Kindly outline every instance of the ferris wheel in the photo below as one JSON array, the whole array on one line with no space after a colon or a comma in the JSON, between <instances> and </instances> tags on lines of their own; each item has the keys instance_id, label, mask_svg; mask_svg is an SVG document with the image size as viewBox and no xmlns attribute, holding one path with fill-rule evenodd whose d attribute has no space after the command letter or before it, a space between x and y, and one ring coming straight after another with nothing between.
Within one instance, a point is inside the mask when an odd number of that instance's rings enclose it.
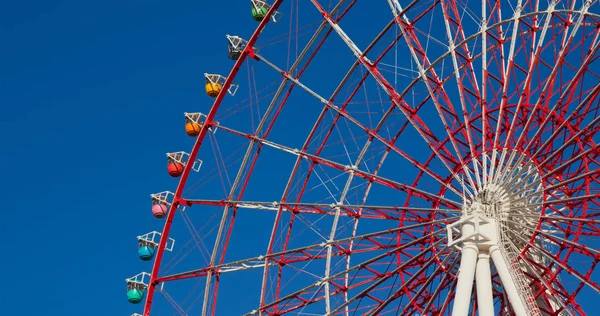
<instances>
[{"instance_id":1,"label":"ferris wheel","mask_svg":"<svg viewBox=\"0 0 600 316\"><path fill-rule=\"evenodd\" d=\"M292 0L250 1L239 10L259 24L250 31L241 28L238 35L223 35L223 58L229 57L234 64L231 70L207 69L204 78L206 98L213 103L209 110L183 113L191 150L167 152L167 174L180 180L177 189L161 188L151 195L153 216L165 225L137 237L139 258L148 262L148 270L127 279L127 297L143 315L485 315L595 315L600 291L600 228L599 137L600 123L600 6L598 1L468 0Z\"/></svg>"}]
</instances>

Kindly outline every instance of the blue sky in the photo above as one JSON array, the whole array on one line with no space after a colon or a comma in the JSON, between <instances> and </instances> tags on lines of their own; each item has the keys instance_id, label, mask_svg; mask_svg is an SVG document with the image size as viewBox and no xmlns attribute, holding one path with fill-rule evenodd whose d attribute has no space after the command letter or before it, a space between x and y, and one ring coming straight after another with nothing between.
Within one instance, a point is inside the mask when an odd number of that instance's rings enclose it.
<instances>
[{"instance_id":1,"label":"blue sky","mask_svg":"<svg viewBox=\"0 0 600 316\"><path fill-rule=\"evenodd\" d=\"M165 151L190 151L193 140L184 134L183 112L208 112L213 101L203 94L204 72L227 74L233 62L226 57L226 34L239 34L248 38L257 24L250 18L248 1L220 1L151 1L14 1L0 6L0 110L0 137L4 215L0 221L0 233L5 245L0 267L5 275L0 291L0 313L8 315L127 315L142 310L126 302L124 279L138 273L151 270L151 264L137 259L135 237L153 230L162 230L162 222L150 216L149 194L166 190L174 191L178 182L166 174ZM280 121L288 123L274 126L273 139L299 149L322 105L297 88L292 95L291 110L282 112ZM273 221L272 213L240 213L227 260L238 259L263 254ZM251 182L246 196L250 200L269 201L278 200L295 158L265 147L267 160L259 160L256 173L276 175ZM234 98L227 97L221 122L245 130L256 127L257 113L235 108L252 91L260 90L280 79L279 73L267 72L265 65L251 64L259 75L257 88L250 87L249 71L240 71L240 93ZM339 49L342 41L331 39L338 49L328 48L316 64L331 67L332 80L322 80L323 68L309 69L303 78L315 84L314 90L327 96L347 70L345 62L353 59L351 53ZM237 296L235 302L255 305L261 270L234 278L223 278L221 293L225 303L241 291L248 296ZM342 25L361 47L365 47L388 20L371 20L376 26L366 29L359 22L369 17L370 10L355 9L354 22ZM413 180L417 171L397 156L390 159L380 174L404 182ZM219 199L224 193L218 178L210 185L194 174L192 188L197 197ZM282 67L290 59L277 53L289 47L284 43L265 43L262 52ZM225 156L247 143L219 132L221 151ZM380 186L372 194L375 200L402 204L404 196L389 198L398 192ZM417 136L414 132L401 138L411 155L422 160L424 144L410 142ZM264 32L266 38L272 38L290 27L290 16L286 10L283 22ZM221 212L207 209L193 214L197 229ZM206 160L201 173L216 168L208 142L199 155ZM363 124L382 113L365 115L358 113L366 99L359 95L355 99L359 104L352 109ZM292 244L318 243L318 232L298 234ZM326 200L331 197L322 188L305 194L306 201ZM373 168L383 152L381 144L373 146L367 167ZM325 148L323 156L334 157L345 154L342 147ZM347 126L345 132L355 133L362 145L365 139L364 131ZM223 310L236 314L249 309L226 304ZM182 225L174 228L184 242L190 238ZM313 11L306 15L309 22L319 21L320 16ZM286 128L302 120L311 121L291 131ZM425 123L440 121L437 116L424 114ZM183 286L174 293L183 295L193 284ZM423 188L434 190L435 183L422 181ZM358 204L360 193L358 189L349 199ZM229 178L235 176L233 164L227 166ZM179 270L200 265L188 261ZM350 142L334 135L330 142ZM330 182L343 187L345 177ZM399 85L407 83L409 79L399 77ZM397 121L384 128L397 129ZM399 62L407 67L409 58ZM260 109L264 110L267 104L261 101ZM320 223L325 230L330 223ZM309 183L317 189L320 183ZM357 154L356 147L348 156Z\"/></svg>"}]
</instances>

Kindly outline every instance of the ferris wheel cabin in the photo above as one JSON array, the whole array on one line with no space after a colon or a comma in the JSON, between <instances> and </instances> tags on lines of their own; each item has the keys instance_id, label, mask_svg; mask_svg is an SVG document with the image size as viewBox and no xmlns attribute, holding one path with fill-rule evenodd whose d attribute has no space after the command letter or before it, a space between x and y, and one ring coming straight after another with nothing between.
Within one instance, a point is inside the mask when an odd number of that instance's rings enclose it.
<instances>
[{"instance_id":1,"label":"ferris wheel cabin","mask_svg":"<svg viewBox=\"0 0 600 316\"><path fill-rule=\"evenodd\" d=\"M185 123L185 126L186 134L191 137L195 137L199 135L201 126L199 124L189 121Z\"/></svg>"},{"instance_id":2,"label":"ferris wheel cabin","mask_svg":"<svg viewBox=\"0 0 600 316\"><path fill-rule=\"evenodd\" d=\"M269 6L266 2L258 0L252 0L252 16L255 21L260 22L262 21L267 14L269 10Z\"/></svg>"},{"instance_id":3,"label":"ferris wheel cabin","mask_svg":"<svg viewBox=\"0 0 600 316\"><path fill-rule=\"evenodd\" d=\"M142 301L144 296L144 292L142 288L140 288L140 285L136 284L129 284L128 287L127 295L128 301L132 304L138 304Z\"/></svg>"},{"instance_id":4,"label":"ferris wheel cabin","mask_svg":"<svg viewBox=\"0 0 600 316\"><path fill-rule=\"evenodd\" d=\"M157 203L152 206L152 213L155 218L161 218L165 217L168 211L168 206L165 204Z\"/></svg>"},{"instance_id":5,"label":"ferris wheel cabin","mask_svg":"<svg viewBox=\"0 0 600 316\"><path fill-rule=\"evenodd\" d=\"M138 244L138 255L141 260L145 261L149 261L153 259L155 252L155 247L153 244L140 240Z\"/></svg>"},{"instance_id":6,"label":"ferris wheel cabin","mask_svg":"<svg viewBox=\"0 0 600 316\"><path fill-rule=\"evenodd\" d=\"M168 161L168 165L167 167L169 175L173 177L180 177L183 172L183 168L184 168L183 164L171 160Z\"/></svg>"}]
</instances>

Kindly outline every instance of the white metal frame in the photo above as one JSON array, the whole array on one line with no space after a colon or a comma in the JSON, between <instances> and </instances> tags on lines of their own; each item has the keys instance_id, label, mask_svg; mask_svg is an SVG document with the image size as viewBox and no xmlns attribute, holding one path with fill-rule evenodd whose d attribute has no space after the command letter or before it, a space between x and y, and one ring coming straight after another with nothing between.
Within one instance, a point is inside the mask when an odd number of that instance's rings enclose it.
<instances>
[{"instance_id":1,"label":"white metal frame","mask_svg":"<svg viewBox=\"0 0 600 316\"><path fill-rule=\"evenodd\" d=\"M226 78L226 77L223 76L218 74L211 74L205 73L204 75L207 81L213 84L217 84L221 85L222 88L225 82ZM231 83L227 91L231 96L234 96L239 86L235 83Z\"/></svg>"},{"instance_id":2,"label":"white metal frame","mask_svg":"<svg viewBox=\"0 0 600 316\"><path fill-rule=\"evenodd\" d=\"M169 198L174 196L174 193L169 191L164 191L162 192L149 195L151 196L152 201L156 201L169 206L172 204L169 202Z\"/></svg>"},{"instance_id":3,"label":"white metal frame","mask_svg":"<svg viewBox=\"0 0 600 316\"><path fill-rule=\"evenodd\" d=\"M166 155L172 160L185 166L187 163L187 159L190 155L186 152L182 151L178 152L168 153ZM198 172L200 169L202 164L202 160L198 159L197 159L193 162L192 169L193 171Z\"/></svg>"},{"instance_id":4,"label":"white metal frame","mask_svg":"<svg viewBox=\"0 0 600 316\"><path fill-rule=\"evenodd\" d=\"M154 246L155 247L157 247L160 241L162 234L156 231L151 232L140 236L136 236L138 241L143 241ZM175 241L173 238L168 238L168 239L165 246L165 250L170 251L172 251L174 247Z\"/></svg>"},{"instance_id":5,"label":"white metal frame","mask_svg":"<svg viewBox=\"0 0 600 316\"><path fill-rule=\"evenodd\" d=\"M228 35L227 33L226 37L231 45L233 47L241 52L243 51L247 44L247 41L242 38L238 36L236 36Z\"/></svg>"},{"instance_id":6,"label":"white metal frame","mask_svg":"<svg viewBox=\"0 0 600 316\"><path fill-rule=\"evenodd\" d=\"M463 249L458 245L467 241L474 242L482 246L487 245L488 247L498 242L494 234L496 223L495 219L488 219L483 217L476 213L475 214L464 216L459 220L451 224L447 225L448 242L448 246L453 247L459 250ZM465 231L463 229L459 230L458 226L463 226L466 224L472 225L474 229ZM459 233L459 238L454 238L454 233ZM494 229L490 232L483 232L489 229Z\"/></svg>"},{"instance_id":7,"label":"white metal frame","mask_svg":"<svg viewBox=\"0 0 600 316\"><path fill-rule=\"evenodd\" d=\"M260 10L258 9L265 8L270 9L270 5L265 1L261 0L251 0L252 5L255 9ZM281 14L279 11L275 11L270 17L273 22L276 23L280 20Z\"/></svg>"},{"instance_id":8,"label":"white metal frame","mask_svg":"<svg viewBox=\"0 0 600 316\"><path fill-rule=\"evenodd\" d=\"M185 112L184 114L186 118L190 120L192 122L201 125L199 126L203 126L204 122L206 121L207 115L203 113L199 112L191 113ZM216 134L217 128L215 127L219 125L219 123L215 121L214 126L209 127L208 130L214 134Z\"/></svg>"},{"instance_id":9,"label":"white metal frame","mask_svg":"<svg viewBox=\"0 0 600 316\"><path fill-rule=\"evenodd\" d=\"M144 290L146 290L149 284L150 278L151 278L151 274L146 272L142 272L132 277L126 279L127 284L133 284L141 286ZM161 291L163 287L163 283L160 283L158 286Z\"/></svg>"}]
</instances>

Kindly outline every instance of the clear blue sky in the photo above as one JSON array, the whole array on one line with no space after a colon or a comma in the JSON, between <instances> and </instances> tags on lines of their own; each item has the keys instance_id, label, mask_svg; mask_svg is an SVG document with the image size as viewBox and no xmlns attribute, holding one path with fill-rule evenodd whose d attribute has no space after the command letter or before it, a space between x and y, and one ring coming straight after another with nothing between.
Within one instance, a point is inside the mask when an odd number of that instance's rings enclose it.
<instances>
[{"instance_id":1,"label":"clear blue sky","mask_svg":"<svg viewBox=\"0 0 600 316\"><path fill-rule=\"evenodd\" d=\"M3 207L0 230L4 246L0 268L4 275L0 289L0 315L127 315L141 311L142 306L131 306L126 299L125 278L151 269L151 264L137 259L135 236L162 229L162 223L150 215L149 193L175 189L177 182L166 174L165 151L190 151L193 141L183 133L183 112L208 112L212 101L203 94L204 72L227 74L233 64L226 56L225 34L239 34L248 38L257 24L250 18L248 1L75 1L5 1L0 7L0 137L2 171L0 184ZM234 235L240 242L234 248L238 259L263 253L272 225L272 217L262 219L243 213L238 221L246 223ZM221 311L249 311L235 309L242 300L255 305L261 270L245 276L223 280L222 300L236 302ZM296 111L281 114L291 122L299 121L318 112L322 105L304 95L296 99ZM349 23L343 26L363 48L379 31L388 18L374 21L377 26L363 32L361 23ZM250 200L277 200L281 193L254 186L249 189ZM281 152L271 152L270 164L261 166L267 170L279 167L287 173L271 181L285 181L290 170L278 156ZM328 90L336 86L341 76L322 82L320 70L304 76ZM415 169L403 169L395 157L382 174L397 175L400 170L414 178ZM306 131L295 134L273 133L299 147ZM398 192L379 188L375 199L384 199ZM218 186L204 191L205 197L214 198L223 191ZM339 64L327 62L339 52L332 50L320 61L334 68ZM419 145L406 141L416 158L421 154ZM355 19L368 18L371 11L357 9ZM355 130L357 139L364 143L364 131ZM312 196L317 200L329 195L324 191ZM286 56L278 56L278 65L285 66ZM232 142L231 148L222 148L224 155L239 145ZM439 117L425 115L424 120L439 121ZM288 29L288 16L278 27ZM339 178L335 183L341 187L346 178ZM273 56L276 48L264 49ZM372 158L369 163L373 168L378 161ZM345 61L353 58L346 50ZM248 292L248 298L234 295ZM312 128L312 122L299 128ZM307 20L317 21L316 14ZM381 146L374 155L382 154ZM331 151L332 157L341 153ZM271 73L272 79L280 75Z\"/></svg>"}]
</instances>

